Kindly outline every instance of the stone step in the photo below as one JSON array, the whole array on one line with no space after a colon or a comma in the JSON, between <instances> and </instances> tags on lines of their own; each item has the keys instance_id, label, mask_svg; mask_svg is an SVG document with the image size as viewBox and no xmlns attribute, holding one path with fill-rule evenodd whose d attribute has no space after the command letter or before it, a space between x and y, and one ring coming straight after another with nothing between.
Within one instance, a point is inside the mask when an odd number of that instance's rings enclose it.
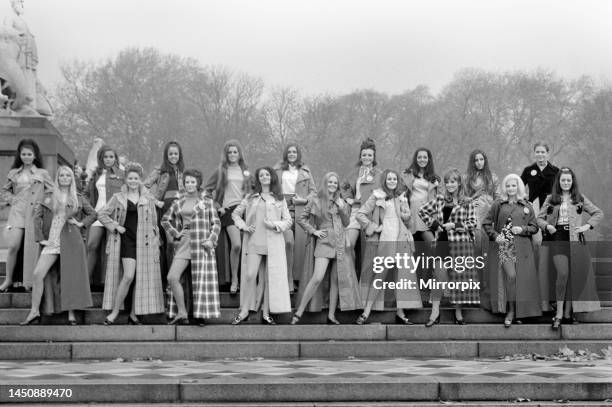
<instances>
[{"instance_id":1,"label":"stone step","mask_svg":"<svg viewBox=\"0 0 612 407\"><path fill-rule=\"evenodd\" d=\"M462 341L432 340L422 341L399 340L395 341L298 341L212 341L200 342L188 341L171 343L167 341L133 342L0 342L0 360L48 360L52 359L69 360L109 360L117 358L129 359L192 360L201 360L225 358L321 358L325 359L357 357L364 358L421 357L461 359L484 358L496 358L508 355L552 354L567 346L571 349L599 352L612 346L612 340L494 340Z\"/></svg>"},{"instance_id":2,"label":"stone step","mask_svg":"<svg viewBox=\"0 0 612 407\"><path fill-rule=\"evenodd\" d=\"M500 325L483 324L457 325L440 324L430 328L420 325L409 326L397 325L370 324L365 326L351 325L328 325L263 326L255 325L237 326L221 325L200 327L196 326L169 326L165 325L117 326L86 325L76 326L0 326L0 342L164 342L209 342L222 341L231 342L248 341L252 342L265 341L334 341L338 342L355 341L437 341L446 340L450 341L527 340L612 340L612 324L591 324L563 325L559 331L553 331L549 325L535 324L514 325L509 330Z\"/></svg>"},{"instance_id":3,"label":"stone step","mask_svg":"<svg viewBox=\"0 0 612 407\"><path fill-rule=\"evenodd\" d=\"M503 324L504 316L500 314L493 314L480 308L463 308L463 314L466 321L473 324ZM102 324L109 311L93 308L74 312L80 325ZM28 313L28 308L0 308L0 325L17 325L25 319ZM612 323L612 307L606 307L596 312L576 314L576 318L581 322L596 323ZM396 324L395 310L390 309L383 311L372 311L368 323ZM208 324L217 325L229 324L239 309L221 308L221 317L207 320ZM324 311L316 313L305 312L300 322L304 324L326 324L328 314ZM430 308L415 310L406 310L406 316L416 324L423 324L427 322L430 314ZM67 311L60 314L56 314L42 317L42 324L47 325L67 325ZM338 311L335 316L343 324L354 324L361 311ZM168 321L166 314L155 314L139 317L143 323L153 325L165 325ZM441 323L452 323L454 310L444 306L441 310ZM552 317L549 313L539 317L525 319L524 323L550 323ZM242 325L262 324L262 312L252 314ZM290 313L272 315L278 324L288 324L292 318ZM118 317L117 324L123 325L127 323L127 315L123 313Z\"/></svg>"}]
</instances>

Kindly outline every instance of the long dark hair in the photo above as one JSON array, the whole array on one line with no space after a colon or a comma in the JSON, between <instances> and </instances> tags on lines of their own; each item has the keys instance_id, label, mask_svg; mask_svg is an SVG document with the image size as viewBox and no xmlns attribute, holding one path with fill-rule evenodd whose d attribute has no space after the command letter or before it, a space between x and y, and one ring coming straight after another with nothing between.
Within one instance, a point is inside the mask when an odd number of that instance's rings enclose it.
<instances>
[{"instance_id":1,"label":"long dark hair","mask_svg":"<svg viewBox=\"0 0 612 407\"><path fill-rule=\"evenodd\" d=\"M119 169L119 157L115 149L107 145L103 145L99 150L97 156L97 160L98 164L96 170L96 172L99 176L105 168L103 159L106 152L111 151L115 154L115 162L110 169L114 172Z\"/></svg>"},{"instance_id":2,"label":"long dark hair","mask_svg":"<svg viewBox=\"0 0 612 407\"><path fill-rule=\"evenodd\" d=\"M295 162L295 167L299 169L300 168L301 168L303 164L302 159L302 154L300 146L296 143L290 143L286 145L286 146L283 153L283 160L281 164L281 169L284 171L288 170L289 166L288 157L288 152L291 147L295 148L297 152L297 158Z\"/></svg>"},{"instance_id":3,"label":"long dark hair","mask_svg":"<svg viewBox=\"0 0 612 407\"><path fill-rule=\"evenodd\" d=\"M179 172L183 172L185 167L183 157L182 149L180 145L177 141L170 141L164 146L163 159L162 165L160 171L161 174L170 172L174 171L173 165L169 162L168 158L168 154L169 148L174 147L178 148L179 155L179 159L176 166Z\"/></svg>"},{"instance_id":4,"label":"long dark hair","mask_svg":"<svg viewBox=\"0 0 612 407\"><path fill-rule=\"evenodd\" d=\"M23 166L23 162L20 157L21 151L24 147L33 151L34 155L33 165L39 168L44 168L42 162L42 158L38 144L34 140L27 138L29 139L22 139L18 144L11 169L19 168L19 167Z\"/></svg>"},{"instance_id":5,"label":"long dark hair","mask_svg":"<svg viewBox=\"0 0 612 407\"><path fill-rule=\"evenodd\" d=\"M217 184L215 190L215 194L216 200L223 196L224 190L228 181L227 180L227 173L228 161L227 157L228 151L230 147L236 147L238 151L239 155L239 159L238 164L241 168L244 173L248 168L244 155L242 146L238 140L232 139L227 141L224 145L222 154L219 165L217 170L218 174Z\"/></svg>"},{"instance_id":6,"label":"long dark hair","mask_svg":"<svg viewBox=\"0 0 612 407\"><path fill-rule=\"evenodd\" d=\"M433 156L430 150L426 148L421 147L416 149L413 155L412 163L406 170L406 172L411 173L414 177L418 177L421 167L418 165L417 158L419 152L424 151L427 153L428 158L428 162L425 168L423 168L423 178L431 183L435 183L435 181L439 181L439 177L435 173L434 163L433 160Z\"/></svg>"},{"instance_id":7,"label":"long dark hair","mask_svg":"<svg viewBox=\"0 0 612 407\"><path fill-rule=\"evenodd\" d=\"M579 190L579 186L574 171L568 167L562 167L557 173L555 177L552 189L550 204L555 205L559 205L562 201L562 192L560 182L561 175L570 174L572 178L572 185L569 192L570 192L571 201L574 205L584 201L583 197Z\"/></svg>"},{"instance_id":8,"label":"long dark hair","mask_svg":"<svg viewBox=\"0 0 612 407\"><path fill-rule=\"evenodd\" d=\"M403 192L402 190L399 173L397 171L389 169L385 169L382 174L380 180L381 188L386 195L386 199L390 199L399 196ZM395 189L396 190L392 190L387 187L386 182L387 176L392 173L395 174L397 178L397 185Z\"/></svg>"},{"instance_id":9,"label":"long dark hair","mask_svg":"<svg viewBox=\"0 0 612 407\"><path fill-rule=\"evenodd\" d=\"M274 196L276 200L281 201L285 198L282 192L282 188L277 174L272 168L268 167L262 167L257 169L255 173L254 188L254 193L259 195L262 191L262 186L259 179L259 175L262 170L267 171L270 175L270 193Z\"/></svg>"},{"instance_id":10,"label":"long dark hair","mask_svg":"<svg viewBox=\"0 0 612 407\"><path fill-rule=\"evenodd\" d=\"M491 196L495 195L495 188L491 171L490 172L488 157L482 150L476 149L470 153L467 169L467 178L465 182L466 191L468 196L472 196L476 191L472 188L472 183L476 180L479 175L482 176L484 183L484 189L487 194ZM484 165L482 170L476 169L475 163L475 159L478 154L482 155L484 159Z\"/></svg>"},{"instance_id":11,"label":"long dark hair","mask_svg":"<svg viewBox=\"0 0 612 407\"><path fill-rule=\"evenodd\" d=\"M373 150L373 158L372 167L375 167L377 165L376 154L376 146L375 141L371 138L366 138L361 144L359 151L359 156L356 165L356 167L360 167L362 165L361 160L361 152L366 149L370 149Z\"/></svg>"}]
</instances>

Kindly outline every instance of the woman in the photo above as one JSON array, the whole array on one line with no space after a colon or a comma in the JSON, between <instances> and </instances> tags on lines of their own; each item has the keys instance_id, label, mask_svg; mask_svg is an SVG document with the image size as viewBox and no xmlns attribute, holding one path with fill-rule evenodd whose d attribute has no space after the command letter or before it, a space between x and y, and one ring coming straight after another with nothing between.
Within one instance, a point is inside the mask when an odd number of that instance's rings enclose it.
<instances>
[{"instance_id":1,"label":"woman","mask_svg":"<svg viewBox=\"0 0 612 407\"><path fill-rule=\"evenodd\" d=\"M136 163L129 163L126 167L126 184L119 193L115 194L104 208L98 214L98 218L110 233L106 250L108 254L102 309L112 310L103 323L110 326L115 322L132 282L135 277L134 297L128 323L141 324L136 315L154 314L164 312L162 285L159 264L159 235L155 200L151 198L141 181L142 167Z\"/></svg>"},{"instance_id":2,"label":"woman","mask_svg":"<svg viewBox=\"0 0 612 407\"><path fill-rule=\"evenodd\" d=\"M306 306L310 303L309 311L319 312L322 307L322 298L311 301L315 295L328 270L331 270L329 275L330 279L328 323L333 324L341 324L335 317L339 293L339 286L344 287L340 297L340 307L343 311L357 309L361 304L356 276L352 263L344 256L346 248L346 241L344 228L350 223L350 207L341 197L339 191L339 178L336 173L330 172L325 175L317 196L310 199L297 221L304 231L316 239L315 249L306 255L310 257L304 261L309 265L304 267L302 282L299 287L298 301L299 305L292 319L291 324L297 324L302 316ZM311 254L314 260L314 265L310 268Z\"/></svg>"},{"instance_id":3,"label":"woman","mask_svg":"<svg viewBox=\"0 0 612 407\"><path fill-rule=\"evenodd\" d=\"M206 197L199 199L199 191L202 181L202 174L196 170L189 169L184 172L184 195L173 203L161 222L166 232L175 241L175 250L173 260L168 277L168 281L176 307L171 306L169 316L171 320L168 325L189 324L183 289L180 282L181 275L191 263L191 274L193 293L198 294L193 296L193 317L199 319L216 318L220 316L220 304L218 288L217 273L214 251L220 230L220 222L212 200Z\"/></svg>"},{"instance_id":4,"label":"woman","mask_svg":"<svg viewBox=\"0 0 612 407\"><path fill-rule=\"evenodd\" d=\"M251 180L241 144L236 140L230 140L225 143L221 160L217 169L205 184L204 189L208 195L213 198L221 221L222 230L226 232L230 242L229 261L226 257L225 238L220 238L219 255L217 259L220 272L220 282L224 283L230 280L230 294L235 295L238 291L238 272L241 249L241 235L233 220L232 213L244 198L251 190ZM229 263L231 278L227 278L227 268Z\"/></svg>"},{"instance_id":5,"label":"woman","mask_svg":"<svg viewBox=\"0 0 612 407\"><path fill-rule=\"evenodd\" d=\"M43 247L34 272L34 282L32 292L31 309L25 321L20 325L27 325L40 319L40 305L45 283L45 278L53 265L60 259L59 282L60 305L58 312L68 311L68 320L71 326L77 324L74 310L93 306L86 267L85 247L82 237L81 230L93 222L96 217L96 213L88 202L77 194L76 181L72 170L66 166L60 166L57 172L55 182L55 188L51 198L45 200L37 205L35 211L35 219L36 239ZM45 291L47 296L53 297L55 291L52 282Z\"/></svg>"},{"instance_id":6,"label":"woman","mask_svg":"<svg viewBox=\"0 0 612 407\"><path fill-rule=\"evenodd\" d=\"M98 150L97 157L98 165L85 191L85 196L97 212L104 208L114 194L120 192L122 186L124 182L124 173L119 167L116 151L109 146L105 145ZM105 280L104 275L106 257L106 253L102 250L105 246L106 230L100 221L95 221L89 229L89 235L87 243L87 252L89 279L92 286L102 286ZM100 273L95 273L97 266Z\"/></svg>"},{"instance_id":7,"label":"woman","mask_svg":"<svg viewBox=\"0 0 612 407\"><path fill-rule=\"evenodd\" d=\"M541 315L539 285L532 245L531 238L537 231L535 214L531 205L527 200L524 184L517 174L508 174L502 182L501 199L496 200L491 207L487 215L482 222L482 226L493 243L488 257L489 273L484 279L488 280L491 294L490 304L484 304L484 299L480 298L484 307L498 313L507 312L504 323L505 328L510 328L514 319Z\"/></svg>"},{"instance_id":8,"label":"woman","mask_svg":"<svg viewBox=\"0 0 612 407\"><path fill-rule=\"evenodd\" d=\"M548 247L549 258L543 260L543 266L539 270L544 300L555 298L557 304L555 317L553 318L552 329L558 330L564 318L564 322L574 323L571 312L587 312L599 310L600 306L595 285L595 279L589 251L585 243L584 233L597 226L603 218L603 212L580 192L575 173L570 168L564 167L556 175L551 195L547 197L538 216L538 225L544 233L543 247ZM583 224L582 213L590 215L588 222Z\"/></svg>"},{"instance_id":9,"label":"woman","mask_svg":"<svg viewBox=\"0 0 612 407\"><path fill-rule=\"evenodd\" d=\"M180 144L175 141L171 141L166 144L164 148L162 165L155 168L149 176L145 179L144 184L151 192L153 196L157 201L158 211L158 219L162 219L172 204L179 198L179 194L184 193L184 187L183 180L184 164L182 150ZM160 265L162 273L162 279L165 280L172 260L172 247L166 243L173 240L167 238L165 234L160 234L161 243L160 252Z\"/></svg>"},{"instance_id":10,"label":"woman","mask_svg":"<svg viewBox=\"0 0 612 407\"><path fill-rule=\"evenodd\" d=\"M287 274L287 265L285 255L285 244L283 236L284 232L290 228L292 221L276 173L269 166L257 170L255 174L255 188L253 194L244 199L233 212L232 216L235 226L244 232L242 263L244 272L241 277L240 310L231 323L236 325L247 319L251 310L257 310L260 290L257 289L257 278L259 274L259 283L263 289L263 320L270 325L275 325L274 319L268 313L283 313L291 311ZM264 263L264 256L266 266L260 270L260 266Z\"/></svg>"},{"instance_id":11,"label":"woman","mask_svg":"<svg viewBox=\"0 0 612 407\"><path fill-rule=\"evenodd\" d=\"M356 244L361 234L360 225L356 218L356 214L362 203L366 201L373 190L379 187L379 182L382 171L377 167L376 152L376 146L373 139L368 138L361 143L359 157L356 167L342 184L341 192L342 196L351 207L351 219L346 231L347 239L347 251L353 260L357 270L361 269L361 261L366 255L364 248L362 247L360 256L356 257L355 250ZM361 240L365 240L365 235L363 235Z\"/></svg>"},{"instance_id":12,"label":"woman","mask_svg":"<svg viewBox=\"0 0 612 407\"><path fill-rule=\"evenodd\" d=\"M443 178L445 188L443 194L439 194L432 200L421 206L418 213L426 226L435 232L434 239L436 259L442 259L436 266L435 279L439 282L449 281L456 284L468 283L479 280L476 271L471 267L458 262L473 256L473 239L472 232L477 223L473 204L465 196L465 190L460 173L457 169L453 168L446 171ZM479 291L469 284L467 289L453 289L448 292L450 302L455 305L454 324L465 325L462 313L462 304L479 304ZM439 323L441 290L433 288L432 293L432 309L429 321L425 324L427 328ZM447 259L453 263L446 268Z\"/></svg>"},{"instance_id":13,"label":"woman","mask_svg":"<svg viewBox=\"0 0 612 407\"><path fill-rule=\"evenodd\" d=\"M472 200L476 213L477 225L474 231L475 242L474 247L475 256L484 256L488 251L488 236L483 230L482 225L482 221L487 215L494 200L500 198L499 181L497 175L491 172L487 155L482 150L476 149L471 152L469 158L464 181L467 197ZM481 289L481 304L486 307L490 304L490 289L488 286L488 278L479 274L479 278L482 284ZM479 272L486 272L483 267Z\"/></svg>"},{"instance_id":14,"label":"woman","mask_svg":"<svg viewBox=\"0 0 612 407\"><path fill-rule=\"evenodd\" d=\"M410 219L410 210L406 193L401 191L399 184L399 173L388 169L383 172L380 182L382 187L373 191L369 198L357 213L357 219L366 235L367 243L376 247L376 256L385 257L389 256L394 257L399 254L410 256L414 253L414 241L409 229ZM368 319L373 308L377 310L384 310L384 291L381 287L374 284L375 280L385 281L389 270L385 267L381 274L374 274L371 259L362 270L360 279L361 295L364 300L364 310L355 323L360 325L365 324ZM405 315L404 309L411 308L423 308L419 289L395 289L396 313L396 320L402 324L411 325L412 323ZM395 278L391 281L400 282L412 281L413 287L418 287L416 271L395 265Z\"/></svg>"},{"instance_id":15,"label":"woman","mask_svg":"<svg viewBox=\"0 0 612 407\"><path fill-rule=\"evenodd\" d=\"M299 281L301 276L304 264L305 247L307 242L307 236L303 229L295 227L295 220L300 217L309 198L314 197L317 193L314 179L308 167L303 164L301 150L298 144L294 143L290 143L286 147L283 153L283 161L274 168L281 184L284 196L294 223L291 228L284 233L286 248L287 265L290 291L293 292L295 288L294 281Z\"/></svg>"},{"instance_id":16,"label":"woman","mask_svg":"<svg viewBox=\"0 0 612 407\"><path fill-rule=\"evenodd\" d=\"M35 241L33 220L34 206L42 200L45 193L53 190L53 183L48 173L42 166L42 159L38 145L33 139L22 139L18 145L12 166L7 176L8 181L0 192L2 203L11 207L8 216L5 237L8 248L6 263L6 274L4 282L0 287L0 292L6 292L13 284L14 272L23 238L23 268L21 281L26 288L32 287L32 277L39 253L39 244Z\"/></svg>"}]
</instances>

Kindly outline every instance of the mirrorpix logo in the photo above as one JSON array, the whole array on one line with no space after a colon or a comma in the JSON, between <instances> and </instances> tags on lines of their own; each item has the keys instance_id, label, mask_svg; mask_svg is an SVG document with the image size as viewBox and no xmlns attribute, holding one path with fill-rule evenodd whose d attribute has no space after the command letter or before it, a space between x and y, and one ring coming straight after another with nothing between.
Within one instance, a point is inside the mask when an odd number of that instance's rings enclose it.
<instances>
[{"instance_id":1,"label":"mirrorpix logo","mask_svg":"<svg viewBox=\"0 0 612 407\"><path fill-rule=\"evenodd\" d=\"M425 256L423 252L418 256L413 256L406 253L397 253L393 256L375 256L373 259L373 273L380 274L388 270L395 268L399 270L405 269L414 275L419 267L431 269L441 268L448 269L452 269L458 273L462 273L467 270L476 269L481 269L485 267L485 258L482 256ZM382 278L375 278L372 283L375 289L406 289L410 290L419 289L431 289L429 290L442 289L459 290L463 291L480 289L480 282L470 278L468 281L439 281L434 278L426 279L412 279L402 278L397 281L386 281Z\"/></svg>"}]
</instances>

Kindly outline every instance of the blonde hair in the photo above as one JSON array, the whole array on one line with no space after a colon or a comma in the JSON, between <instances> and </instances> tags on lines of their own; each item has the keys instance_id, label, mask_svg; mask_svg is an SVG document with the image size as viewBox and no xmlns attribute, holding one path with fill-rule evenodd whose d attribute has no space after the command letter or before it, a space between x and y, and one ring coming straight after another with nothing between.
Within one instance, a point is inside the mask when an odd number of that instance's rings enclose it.
<instances>
[{"instance_id":1,"label":"blonde hair","mask_svg":"<svg viewBox=\"0 0 612 407\"><path fill-rule=\"evenodd\" d=\"M501 184L501 192L500 194L502 199L507 200L508 196L507 192L506 185L508 181L513 179L517 181L517 193L516 195L517 199L525 199L527 196L525 185L519 175L512 173L505 176Z\"/></svg>"},{"instance_id":2,"label":"blonde hair","mask_svg":"<svg viewBox=\"0 0 612 407\"><path fill-rule=\"evenodd\" d=\"M465 201L466 193L465 185L461 174L458 169L454 168L450 168L443 174L444 192L444 196L446 201L452 201L452 197L447 190L445 185L449 180L454 179L458 182L458 187L456 192L457 202L462 205Z\"/></svg>"},{"instance_id":3,"label":"blonde hair","mask_svg":"<svg viewBox=\"0 0 612 407\"><path fill-rule=\"evenodd\" d=\"M76 212L78 203L76 183L74 173L70 167L63 165L58 168L56 173L55 180L53 198L53 210L56 214L62 207L66 208L66 218L72 215ZM68 172L71 176L71 182L65 203L59 199L61 195L61 189L59 183L59 176L62 171Z\"/></svg>"}]
</instances>

